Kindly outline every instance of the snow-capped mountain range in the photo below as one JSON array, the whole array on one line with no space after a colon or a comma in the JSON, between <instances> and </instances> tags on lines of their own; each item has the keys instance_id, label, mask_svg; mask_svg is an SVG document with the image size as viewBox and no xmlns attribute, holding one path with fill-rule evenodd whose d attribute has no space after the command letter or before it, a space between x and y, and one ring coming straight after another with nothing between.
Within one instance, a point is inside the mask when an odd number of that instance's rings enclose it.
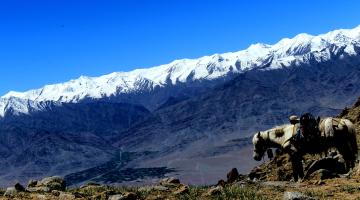
<instances>
[{"instance_id":1,"label":"snow-capped mountain range","mask_svg":"<svg viewBox=\"0 0 360 200\"><path fill-rule=\"evenodd\" d=\"M333 54L337 54L340 50L349 55L356 55L356 48L360 48L360 25L353 29L340 29L316 36L305 34L300 34L291 39L286 38L273 45L263 44L254 44L242 51L206 56L196 59L188 59L176 60L168 64L158 66L146 69L138 69L128 72L117 72L98 77L91 77L81 76L80 78L63 83L51 85L47 85L42 88L31 90L24 92L10 92L0 98L0 117L3 117L10 110L14 113L28 113L34 110L40 110L46 106L46 102L50 101L61 104L71 102L75 103L87 98L91 98L98 99L124 93L129 93L146 91L150 91L157 87L164 87L193 81L210 80L214 80L232 73L241 73L253 69L268 70L300 65L313 60L320 62L329 60Z\"/></svg>"}]
</instances>

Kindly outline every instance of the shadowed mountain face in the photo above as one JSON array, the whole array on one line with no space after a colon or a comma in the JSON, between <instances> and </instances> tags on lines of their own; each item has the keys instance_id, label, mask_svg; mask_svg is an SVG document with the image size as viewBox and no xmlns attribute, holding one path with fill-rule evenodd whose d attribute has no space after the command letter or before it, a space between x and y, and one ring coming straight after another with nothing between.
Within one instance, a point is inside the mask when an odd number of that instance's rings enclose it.
<instances>
[{"instance_id":1,"label":"shadowed mountain face","mask_svg":"<svg viewBox=\"0 0 360 200\"><path fill-rule=\"evenodd\" d=\"M303 66L267 71L260 71L254 70L240 75L232 80L198 96L183 100L172 105L162 107L141 123L124 132L115 139L119 145L124 145L128 148L133 149L143 148L141 141L145 141L156 150L164 147L156 142L167 140L179 134L185 135L165 144L172 146L177 143L184 144L188 140L192 142L197 139L218 136L231 135L235 137L246 137L258 130L269 128L277 124L287 123L287 116L294 114L300 114L304 112L312 112L316 115L333 115L339 113L344 107L353 103L360 94L360 90L357 86L360 82L360 58L354 58L346 60L335 60L331 62L321 63L310 66ZM147 142L151 139L155 142Z\"/></svg>"},{"instance_id":2,"label":"shadowed mountain face","mask_svg":"<svg viewBox=\"0 0 360 200\"><path fill-rule=\"evenodd\" d=\"M267 129L279 124L288 123L287 116L294 114L300 115L305 112L311 112L316 115L329 116L338 114L344 107L352 104L360 94L360 88L356 86L360 84L360 59L356 57L342 59L334 58L331 62L317 63L310 65L267 71L254 70L240 75L227 83L223 84L208 92L198 96L178 102L174 104L155 111L152 116L136 126L131 128L112 140L115 146L134 151L143 151L144 149L157 152L155 159L144 159L140 162L134 162L134 166L161 166L176 167L182 171L183 178L189 177L187 181L200 184L213 183L220 177L210 178L203 182L195 180L196 176L186 176L186 173L192 173L197 170L197 175L208 177L221 170L223 175L228 169L224 162L217 162L209 164L204 164L202 159L230 155L240 151L247 143L233 145L235 139L249 136L257 131ZM239 169L247 169L247 163L252 163L251 152L248 151L242 163L229 159L225 162L234 163ZM196 165L206 165L206 170L196 169ZM180 163L172 164L181 159L184 166ZM192 167L186 166L188 161Z\"/></svg>"},{"instance_id":3,"label":"shadowed mountain face","mask_svg":"<svg viewBox=\"0 0 360 200\"><path fill-rule=\"evenodd\" d=\"M87 99L77 103L65 103L43 102L40 106L42 111L31 111L27 114L12 115L12 110L8 109L5 117L0 119L0 152L2 165L0 167L0 184L5 185L11 182L20 181L51 175L66 175L70 183L77 184L89 180L113 183L143 179L158 178L169 173L193 184L212 184L223 176L231 167L236 167L242 172L249 170L255 164L251 157L251 147L249 137L257 131L267 129L280 124L287 123L287 116L294 114L299 115L304 112L312 112L316 115L335 115L346 106L351 105L360 94L360 56L348 56L341 48L331 55L331 60L321 62L309 56L307 64L290 66L268 70L257 68L237 75L205 82L200 81L157 89L149 92L115 96L95 100ZM143 107L151 105L151 112ZM123 154L131 156L119 157L119 153ZM356 54L360 53L355 47Z\"/></svg>"},{"instance_id":4,"label":"shadowed mountain face","mask_svg":"<svg viewBox=\"0 0 360 200\"><path fill-rule=\"evenodd\" d=\"M63 175L96 166L112 159L117 151L117 149L112 147L111 143L107 138L117 134L122 131L143 120L151 114L145 107L121 103L97 102L87 103L55 105L49 103L46 108L46 111L34 113L31 115L26 115L7 117L0 121L0 141L1 151L0 181L2 186L11 182L21 181L24 182L31 178L36 178L48 175L52 175L56 174Z\"/></svg>"},{"instance_id":5,"label":"shadowed mountain face","mask_svg":"<svg viewBox=\"0 0 360 200\"><path fill-rule=\"evenodd\" d=\"M223 84L235 77L236 77L236 74L230 73L225 76L218 78L214 80L196 80L185 83L178 82L177 84L170 84L166 87L156 87L148 91L135 92L131 93L120 94L109 97L102 100L113 102L123 102L127 103L132 104L142 105L149 110L152 111L159 109L163 107L171 105L175 103L191 97L196 96L200 94L208 91L218 85ZM90 101L94 101L91 98Z\"/></svg>"}]
</instances>

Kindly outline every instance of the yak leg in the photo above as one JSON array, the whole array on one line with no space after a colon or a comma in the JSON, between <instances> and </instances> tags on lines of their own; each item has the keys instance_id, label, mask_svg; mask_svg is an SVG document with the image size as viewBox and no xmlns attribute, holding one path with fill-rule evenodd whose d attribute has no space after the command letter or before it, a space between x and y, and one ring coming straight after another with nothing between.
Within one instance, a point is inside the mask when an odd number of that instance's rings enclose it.
<instances>
[{"instance_id":1,"label":"yak leg","mask_svg":"<svg viewBox=\"0 0 360 200\"><path fill-rule=\"evenodd\" d=\"M339 145L337 149L338 149L340 155L341 155L345 162L345 169L346 171L350 171L353 167L354 168L356 157L355 159L355 154L351 149L351 145L345 142L342 142L341 145Z\"/></svg>"}]
</instances>

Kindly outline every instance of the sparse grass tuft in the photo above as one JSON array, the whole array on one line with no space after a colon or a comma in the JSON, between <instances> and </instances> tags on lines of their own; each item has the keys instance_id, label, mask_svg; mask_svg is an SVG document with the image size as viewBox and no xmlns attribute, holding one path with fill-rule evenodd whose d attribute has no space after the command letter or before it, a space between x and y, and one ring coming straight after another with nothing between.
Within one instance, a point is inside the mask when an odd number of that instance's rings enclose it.
<instances>
[{"instance_id":1,"label":"sparse grass tuft","mask_svg":"<svg viewBox=\"0 0 360 200\"><path fill-rule=\"evenodd\" d=\"M331 191L327 192L328 191L310 190L305 190L303 193L308 196L313 197L319 198L321 199L325 199L327 197L331 196Z\"/></svg>"},{"instance_id":2,"label":"sparse grass tuft","mask_svg":"<svg viewBox=\"0 0 360 200\"><path fill-rule=\"evenodd\" d=\"M358 192L358 187L348 185L344 185L340 187L341 191L346 192L350 194L352 194L356 192L357 190Z\"/></svg>"},{"instance_id":3,"label":"sparse grass tuft","mask_svg":"<svg viewBox=\"0 0 360 200\"><path fill-rule=\"evenodd\" d=\"M190 186L189 189L189 193L184 195L183 195L176 197L180 200L194 200L201 199L204 192L206 191L207 187L198 187Z\"/></svg>"},{"instance_id":4,"label":"sparse grass tuft","mask_svg":"<svg viewBox=\"0 0 360 200\"><path fill-rule=\"evenodd\" d=\"M254 188L248 187L230 186L229 187L225 187L221 195L216 196L214 199L225 200L231 199L244 200L259 200L266 199L261 196L262 195L257 194L257 190Z\"/></svg>"},{"instance_id":5,"label":"sparse grass tuft","mask_svg":"<svg viewBox=\"0 0 360 200\"><path fill-rule=\"evenodd\" d=\"M228 186L223 189L221 194L212 196L210 197L205 195L210 188L208 187L190 187L190 190L188 194L182 195L177 197L177 199L182 200L205 200L209 199L218 200L230 200L234 199L239 200L260 200L267 199L256 193L258 192L255 188L247 187L232 186Z\"/></svg>"}]
</instances>

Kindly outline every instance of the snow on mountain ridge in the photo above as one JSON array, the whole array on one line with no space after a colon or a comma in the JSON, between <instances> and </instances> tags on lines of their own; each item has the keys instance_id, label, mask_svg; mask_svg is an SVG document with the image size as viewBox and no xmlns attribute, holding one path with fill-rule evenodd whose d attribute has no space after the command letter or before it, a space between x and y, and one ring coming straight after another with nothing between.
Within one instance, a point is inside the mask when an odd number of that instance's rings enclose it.
<instances>
[{"instance_id":1,"label":"snow on mountain ridge","mask_svg":"<svg viewBox=\"0 0 360 200\"><path fill-rule=\"evenodd\" d=\"M251 45L246 49L241 51L221 54L216 54L195 59L186 59L176 60L168 64L158 66L146 69L138 69L128 72L116 72L98 77L89 77L85 76L63 83L47 85L42 88L28 91L23 93L12 91L0 98L0 116L4 116L6 111L10 109L16 112L23 113L27 113L32 109L41 109L39 102L47 101L64 102L77 102L85 98L99 98L106 97L120 93L127 93L150 90L157 86L163 87L169 84L177 84L177 82L186 82L190 80L212 80L226 75L230 72L236 73L240 73L253 68L262 67L271 64L266 69L274 69L289 66L293 64L306 63L309 58L310 52L318 62L330 59L330 52L329 48L333 45L340 47L345 47L345 52L350 55L356 54L354 46L360 46L360 26L353 29L340 29L316 36L313 36L305 33L299 34L291 39L285 38L273 45L263 44L259 43Z\"/></svg>"}]
</instances>

